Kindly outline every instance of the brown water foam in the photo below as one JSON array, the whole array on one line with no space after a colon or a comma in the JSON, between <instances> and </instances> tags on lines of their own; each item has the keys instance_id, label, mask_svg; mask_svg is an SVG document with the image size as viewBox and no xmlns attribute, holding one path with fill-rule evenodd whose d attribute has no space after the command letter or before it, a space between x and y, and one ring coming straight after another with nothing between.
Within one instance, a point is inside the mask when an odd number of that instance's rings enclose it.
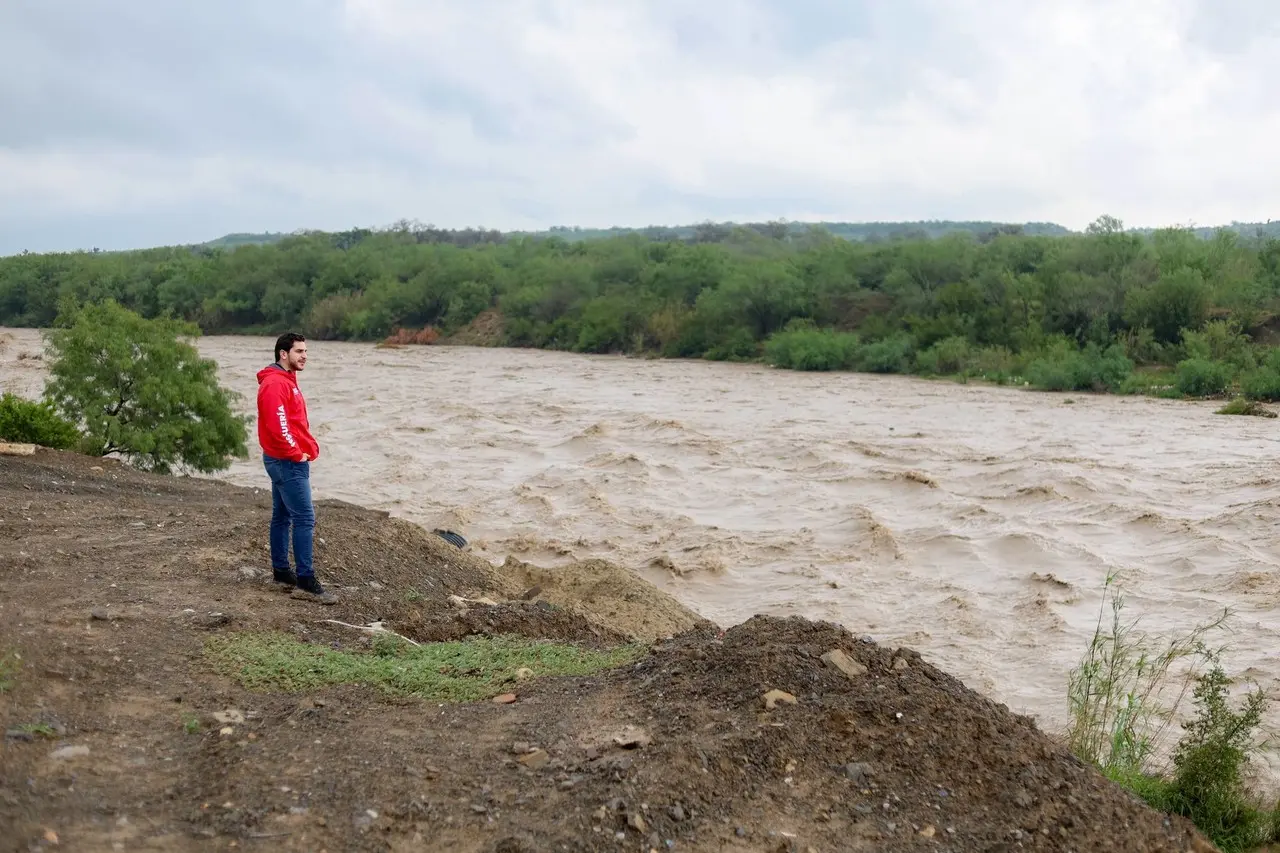
<instances>
[{"instance_id":1,"label":"brown water foam","mask_svg":"<svg viewBox=\"0 0 1280 853\"><path fill-rule=\"evenodd\" d=\"M440 347L384 349L362 344L311 342L311 362L301 378L324 455L313 471L316 493L380 508L425 525L459 528L495 563L510 555L544 566L597 557L623 564L721 625L735 624L758 612L833 620L884 642L909 645L966 682L1055 729L1064 722L1066 674L1088 643L1106 573L1119 570L1132 612L1149 629L1180 630L1229 605L1238 612L1228 665L1250 673L1273 696L1280 687L1276 491L1274 421L1213 416L1213 405L1136 398L1044 395L1015 390L849 374L797 374L756 366L578 356L551 352ZM219 362L222 381L253 402L254 372L270 359L271 339L229 337L200 340L201 351ZM44 379L40 363L18 356L41 348L34 331L6 330L0 389L36 395ZM267 481L255 456L222 476L234 483L263 487Z\"/></svg>"}]
</instances>

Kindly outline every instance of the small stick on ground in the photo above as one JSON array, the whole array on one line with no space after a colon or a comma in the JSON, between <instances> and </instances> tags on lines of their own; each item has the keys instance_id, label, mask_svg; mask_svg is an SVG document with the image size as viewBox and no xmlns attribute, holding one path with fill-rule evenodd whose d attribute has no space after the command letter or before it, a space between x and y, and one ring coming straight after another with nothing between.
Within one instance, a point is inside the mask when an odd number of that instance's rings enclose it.
<instances>
[{"instance_id":1,"label":"small stick on ground","mask_svg":"<svg viewBox=\"0 0 1280 853\"><path fill-rule=\"evenodd\" d=\"M418 642L385 628L380 622L375 622L365 626L356 625L343 622L339 620L327 619L321 621L333 624L372 634L384 634L396 637L414 646L420 646Z\"/></svg>"}]
</instances>

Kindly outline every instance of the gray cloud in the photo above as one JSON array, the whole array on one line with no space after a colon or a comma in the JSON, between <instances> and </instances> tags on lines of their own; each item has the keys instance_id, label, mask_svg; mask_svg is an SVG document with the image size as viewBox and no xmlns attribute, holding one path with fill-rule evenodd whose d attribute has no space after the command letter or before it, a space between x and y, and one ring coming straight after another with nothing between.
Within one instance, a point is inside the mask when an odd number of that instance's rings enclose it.
<instances>
[{"instance_id":1,"label":"gray cloud","mask_svg":"<svg viewBox=\"0 0 1280 853\"><path fill-rule=\"evenodd\" d=\"M1280 11L1266 0L714 0L624 0L603 4L548 0L285 0L192 5L155 0L13 0L0 6L0 253L99 246L113 248L202 240L230 231L386 224L404 216L449 226L524 227L667 223L713 218L936 218L1052 219L1077 228L1104 211L1144 225L1268 218L1280 192L1269 149L1280 130L1280 97L1269 84L1280 71Z\"/></svg>"}]
</instances>

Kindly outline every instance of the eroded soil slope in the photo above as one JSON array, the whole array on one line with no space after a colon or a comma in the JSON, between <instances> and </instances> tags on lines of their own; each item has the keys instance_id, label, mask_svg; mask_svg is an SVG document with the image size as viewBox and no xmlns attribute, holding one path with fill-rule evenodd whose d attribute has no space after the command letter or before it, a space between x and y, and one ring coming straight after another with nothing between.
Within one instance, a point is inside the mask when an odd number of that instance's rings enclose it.
<instances>
[{"instance_id":1,"label":"eroded soil slope","mask_svg":"<svg viewBox=\"0 0 1280 853\"><path fill-rule=\"evenodd\" d=\"M334 608L298 601L270 589L266 577L267 494L200 480L146 476L112 463L43 451L30 458L0 457L0 659L21 662L0 672L0 723L11 732L0 749L0 850L328 850L585 851L606 850L817 851L1210 850L1186 824L1157 814L1073 759L1031 725L906 652L877 647L831 625L760 617L721 633L652 590L584 580L579 573L563 582L525 565L495 569L416 527L353 506L321 504L318 555L321 574L342 596ZM605 646L642 637L654 650L638 663L591 677L536 680L515 685L517 702L452 704L391 698L354 684L305 695L251 692L212 670L203 651L207 640L241 631L277 630L338 648L365 649L369 638L328 619L363 625L377 619L419 641L508 632Z\"/></svg>"}]
</instances>

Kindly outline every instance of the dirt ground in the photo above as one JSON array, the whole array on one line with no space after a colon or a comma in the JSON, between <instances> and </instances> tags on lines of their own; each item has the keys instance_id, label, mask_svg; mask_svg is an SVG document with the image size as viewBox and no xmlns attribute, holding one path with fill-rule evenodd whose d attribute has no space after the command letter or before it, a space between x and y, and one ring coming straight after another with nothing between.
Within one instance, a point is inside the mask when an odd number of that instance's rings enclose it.
<instances>
[{"instance_id":1,"label":"dirt ground","mask_svg":"<svg viewBox=\"0 0 1280 853\"><path fill-rule=\"evenodd\" d=\"M269 494L205 480L148 476L111 462L40 450L34 457L0 457L0 657L19 655L20 667L0 696L0 724L11 733L0 747L0 851L54 850L471 851L724 851L1127 851L1213 850L1187 823L1160 815L1080 763L1024 719L972 692L910 651L882 648L829 624L758 617L723 633L652 588L603 564L577 566L564 577L515 562L498 569L407 523L334 501L319 505L319 574L342 598L333 608L297 600L269 588L266 549ZM304 695L252 692L210 670L201 651L207 638L235 631L277 629L316 643L359 650L368 638L325 619L360 625L379 619L408 636L424 641L503 632L605 645L641 637L653 651L634 665L591 676L523 682L513 705L391 699L355 684ZM789 693L766 709L763 696L774 689Z\"/></svg>"}]
</instances>

